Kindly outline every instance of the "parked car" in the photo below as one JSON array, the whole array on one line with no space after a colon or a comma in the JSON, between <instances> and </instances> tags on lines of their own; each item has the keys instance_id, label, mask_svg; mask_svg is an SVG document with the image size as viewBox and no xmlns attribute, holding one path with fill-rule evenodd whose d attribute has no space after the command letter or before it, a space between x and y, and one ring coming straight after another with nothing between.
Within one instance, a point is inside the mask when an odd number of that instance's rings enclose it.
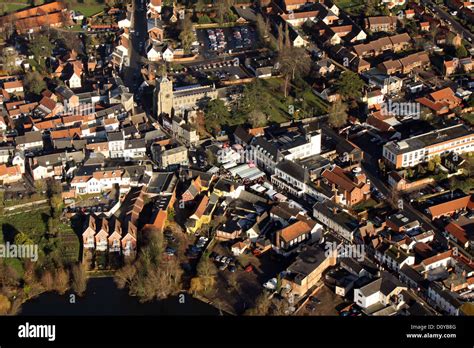
<instances>
[{"instance_id":1,"label":"parked car","mask_svg":"<svg viewBox=\"0 0 474 348\"><path fill-rule=\"evenodd\" d=\"M244 270L245 270L245 272L249 273L253 272L253 266L251 265L247 265L249 266L246 266Z\"/></svg>"},{"instance_id":2,"label":"parked car","mask_svg":"<svg viewBox=\"0 0 474 348\"><path fill-rule=\"evenodd\" d=\"M263 284L263 287L269 290L275 290L277 286L277 279L275 278L273 278Z\"/></svg>"},{"instance_id":3,"label":"parked car","mask_svg":"<svg viewBox=\"0 0 474 348\"><path fill-rule=\"evenodd\" d=\"M215 261L218 262L220 262L222 258L223 257L219 255L215 257Z\"/></svg>"},{"instance_id":4,"label":"parked car","mask_svg":"<svg viewBox=\"0 0 474 348\"><path fill-rule=\"evenodd\" d=\"M228 265L225 263L221 263L220 267L219 265L219 270L222 271L226 269Z\"/></svg>"},{"instance_id":5,"label":"parked car","mask_svg":"<svg viewBox=\"0 0 474 348\"><path fill-rule=\"evenodd\" d=\"M228 268L229 271L233 273L236 271L236 267L233 265L229 265Z\"/></svg>"},{"instance_id":6,"label":"parked car","mask_svg":"<svg viewBox=\"0 0 474 348\"><path fill-rule=\"evenodd\" d=\"M316 304L320 304L321 302L317 297L313 296L312 296L309 298L312 303Z\"/></svg>"}]
</instances>

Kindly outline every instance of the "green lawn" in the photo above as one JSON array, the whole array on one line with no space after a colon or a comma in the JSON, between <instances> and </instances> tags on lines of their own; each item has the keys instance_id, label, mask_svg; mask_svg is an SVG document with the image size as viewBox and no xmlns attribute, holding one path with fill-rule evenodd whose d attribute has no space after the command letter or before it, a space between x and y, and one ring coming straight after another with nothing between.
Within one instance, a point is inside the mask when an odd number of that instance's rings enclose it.
<instances>
[{"instance_id":1,"label":"green lawn","mask_svg":"<svg viewBox=\"0 0 474 348\"><path fill-rule=\"evenodd\" d=\"M364 1L360 0L335 0L335 5L344 10L350 14L356 15L359 14L364 11L365 7L366 6Z\"/></svg>"},{"instance_id":2,"label":"green lawn","mask_svg":"<svg viewBox=\"0 0 474 348\"><path fill-rule=\"evenodd\" d=\"M68 0L66 3L69 9L81 12L84 16L89 17L98 13L104 10L104 1L98 0L93 1L89 1L86 5L83 0L82 2Z\"/></svg>"},{"instance_id":3,"label":"green lawn","mask_svg":"<svg viewBox=\"0 0 474 348\"><path fill-rule=\"evenodd\" d=\"M11 13L27 7L30 5L26 3L25 4L9 3L5 3L5 14Z\"/></svg>"},{"instance_id":4,"label":"green lawn","mask_svg":"<svg viewBox=\"0 0 474 348\"><path fill-rule=\"evenodd\" d=\"M92 5L79 4L69 7L73 10L81 12L84 16L89 17L98 13L104 10L104 6L102 5Z\"/></svg>"}]
</instances>

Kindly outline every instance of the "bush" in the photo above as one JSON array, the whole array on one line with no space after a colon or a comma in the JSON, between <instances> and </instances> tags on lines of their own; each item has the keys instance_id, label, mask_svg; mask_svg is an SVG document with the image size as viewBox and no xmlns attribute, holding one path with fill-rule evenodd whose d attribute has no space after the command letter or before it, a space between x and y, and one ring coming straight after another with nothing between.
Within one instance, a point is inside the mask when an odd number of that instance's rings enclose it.
<instances>
[{"instance_id":1,"label":"bush","mask_svg":"<svg viewBox=\"0 0 474 348\"><path fill-rule=\"evenodd\" d=\"M208 24L212 23L212 20L208 17L210 16L205 15L201 16L198 20L198 24Z\"/></svg>"}]
</instances>

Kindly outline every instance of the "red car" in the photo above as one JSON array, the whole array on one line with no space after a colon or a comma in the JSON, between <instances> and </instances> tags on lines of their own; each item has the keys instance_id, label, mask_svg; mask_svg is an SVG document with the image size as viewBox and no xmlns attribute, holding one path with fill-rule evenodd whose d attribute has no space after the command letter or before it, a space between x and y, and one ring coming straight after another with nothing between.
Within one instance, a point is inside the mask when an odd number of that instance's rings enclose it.
<instances>
[{"instance_id":1,"label":"red car","mask_svg":"<svg viewBox=\"0 0 474 348\"><path fill-rule=\"evenodd\" d=\"M248 265L245 269L245 272L250 273L253 271L253 267L252 265Z\"/></svg>"}]
</instances>

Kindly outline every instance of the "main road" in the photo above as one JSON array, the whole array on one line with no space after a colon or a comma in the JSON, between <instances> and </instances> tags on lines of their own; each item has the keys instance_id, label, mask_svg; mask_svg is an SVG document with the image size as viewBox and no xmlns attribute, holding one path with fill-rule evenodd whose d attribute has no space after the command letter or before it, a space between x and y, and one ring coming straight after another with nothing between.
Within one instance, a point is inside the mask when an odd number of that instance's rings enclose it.
<instances>
[{"instance_id":1,"label":"main road","mask_svg":"<svg viewBox=\"0 0 474 348\"><path fill-rule=\"evenodd\" d=\"M473 47L472 43L474 40L474 35L467 29L463 25L458 22L456 18L443 9L439 6L435 4L430 0L421 0L421 3L426 6L427 6L444 21L449 22L449 26L453 29L469 42L468 46Z\"/></svg>"}]
</instances>

